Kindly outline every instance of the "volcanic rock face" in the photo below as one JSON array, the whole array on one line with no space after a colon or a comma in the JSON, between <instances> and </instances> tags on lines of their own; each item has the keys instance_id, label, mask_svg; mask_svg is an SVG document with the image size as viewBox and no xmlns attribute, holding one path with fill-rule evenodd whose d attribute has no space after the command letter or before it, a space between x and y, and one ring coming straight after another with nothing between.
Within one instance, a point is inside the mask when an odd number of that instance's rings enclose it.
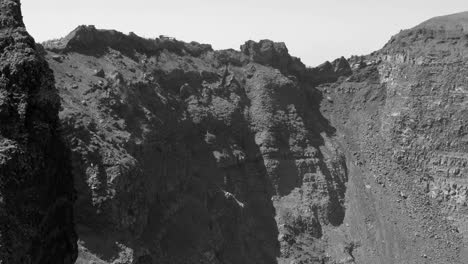
<instances>
[{"instance_id":1,"label":"volcanic rock face","mask_svg":"<svg viewBox=\"0 0 468 264\"><path fill-rule=\"evenodd\" d=\"M360 173L360 179L353 177L348 189L355 189L350 185L366 186L365 199L373 202L357 202L354 209L348 213L345 222L355 222L344 232L353 237L374 237L379 239L360 239L362 247L354 252L354 258L368 260L360 263L465 263L468 235L466 226L467 218L468 111L467 98L468 40L466 33L468 14L464 13L432 19L412 29L404 31L392 38L383 49L369 56L354 59L360 65L348 79L321 86L320 90L329 92L334 103L324 103L322 110L337 128L356 158L356 164L349 169ZM346 200L351 201L363 194L354 194L350 191ZM375 244L373 252L361 252L362 248L371 247ZM383 195L387 201L379 201ZM354 202L350 202L348 206L353 207Z\"/></svg>"},{"instance_id":2,"label":"volcanic rock face","mask_svg":"<svg viewBox=\"0 0 468 264\"><path fill-rule=\"evenodd\" d=\"M10 264L37 263L74 263L77 251L76 240L73 223L73 207L74 193L67 150L60 138L58 113L60 100L54 85L54 77L46 62L36 49L34 41L25 30L21 15L19 0L0 0L0 7L0 130L0 263Z\"/></svg>"},{"instance_id":3,"label":"volcanic rock face","mask_svg":"<svg viewBox=\"0 0 468 264\"><path fill-rule=\"evenodd\" d=\"M285 45L267 40L246 42L239 51L229 50L213 51L209 45L182 42L171 38L148 39L82 25L65 38L44 43L48 60L55 74L63 108L60 115L65 137L71 148L73 173L78 196L75 211L80 251L77 263L340 263L463 263L468 235L466 224L467 129L466 78L467 60L466 13L434 19L394 36L383 49L367 56L337 59L314 68L307 68L297 58L290 56Z\"/></svg>"},{"instance_id":4,"label":"volcanic rock face","mask_svg":"<svg viewBox=\"0 0 468 264\"><path fill-rule=\"evenodd\" d=\"M78 263L271 263L298 260L321 263L325 260L326 243L321 242L324 229L337 227L343 222L345 184L347 177L346 161L334 138L335 131L318 111L319 94L312 94L313 85L306 81L307 69L298 59L290 56L284 45L265 40L260 43L246 42L241 52L230 50L214 51L207 45L180 42L169 38L150 40L82 26L63 39L46 43L49 61L57 79L63 106L60 116L73 153L73 169L78 196L75 210L80 250Z\"/></svg>"}]
</instances>

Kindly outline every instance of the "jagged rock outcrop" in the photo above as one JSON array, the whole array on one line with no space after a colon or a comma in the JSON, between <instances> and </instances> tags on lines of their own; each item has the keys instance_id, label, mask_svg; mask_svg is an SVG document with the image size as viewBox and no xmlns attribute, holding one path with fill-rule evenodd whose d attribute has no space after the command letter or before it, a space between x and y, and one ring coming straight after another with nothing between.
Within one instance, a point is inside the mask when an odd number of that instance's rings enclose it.
<instances>
[{"instance_id":1,"label":"jagged rock outcrop","mask_svg":"<svg viewBox=\"0 0 468 264\"><path fill-rule=\"evenodd\" d=\"M0 263L11 264L40 263L74 263L77 254L76 237L73 224L73 210L74 192L67 149L61 139L58 115L60 100L54 85L53 73L35 46L34 40L26 32L22 19L19 0L0 0L0 7L0 135Z\"/></svg>"},{"instance_id":2,"label":"jagged rock outcrop","mask_svg":"<svg viewBox=\"0 0 468 264\"><path fill-rule=\"evenodd\" d=\"M348 61L344 57L340 57L342 58L337 59L332 62L327 61L316 67L307 69L306 76L307 80L314 85L318 85L324 83L330 83L335 82L341 77L348 76L352 74L352 70L350 65Z\"/></svg>"},{"instance_id":3,"label":"jagged rock outcrop","mask_svg":"<svg viewBox=\"0 0 468 264\"><path fill-rule=\"evenodd\" d=\"M99 56L107 52L109 47L116 50L129 57L136 52L149 55L155 54L165 49L178 54L188 54L197 57L204 53L212 50L211 45L201 44L196 42L186 43L181 42L169 37L162 36L156 39L145 39L140 37L133 33L126 35L120 32L113 30L99 30L92 26L85 26L83 25L78 27L72 32L64 38L50 41L43 43L46 49L58 52L78 52L90 55Z\"/></svg>"},{"instance_id":4,"label":"jagged rock outcrop","mask_svg":"<svg viewBox=\"0 0 468 264\"><path fill-rule=\"evenodd\" d=\"M63 105L60 117L65 128L64 134L71 146L73 154L73 169L78 196L75 210L80 250L79 263L289 263L296 260L306 263L321 263L328 259L325 253L327 245L323 240L324 229L333 229L343 222L347 174L346 161L334 138L335 131L319 112L320 94L308 93L314 87L305 79L307 68L289 55L284 45L267 41L245 43L241 52L232 50L216 51L206 49L198 53L186 52L193 44L166 39L179 45L178 50L156 46L156 42L87 27L80 27L67 37L44 45L48 52L47 56L56 76ZM157 47L150 52L139 47L142 41ZM92 31L93 38L81 37L84 29ZM340 75L343 64L339 64L333 71ZM120 47L121 39L126 39L125 50ZM120 35L117 40L108 35ZM101 52L93 52L97 46ZM99 40L97 44L88 39Z\"/></svg>"},{"instance_id":5,"label":"jagged rock outcrop","mask_svg":"<svg viewBox=\"0 0 468 264\"><path fill-rule=\"evenodd\" d=\"M290 55L286 46L284 42L277 43L270 40L262 40L257 43L251 40L241 46L241 52L247 56L248 56L251 61L278 69L285 75L293 75L300 78L305 74L306 67L299 59Z\"/></svg>"}]
</instances>

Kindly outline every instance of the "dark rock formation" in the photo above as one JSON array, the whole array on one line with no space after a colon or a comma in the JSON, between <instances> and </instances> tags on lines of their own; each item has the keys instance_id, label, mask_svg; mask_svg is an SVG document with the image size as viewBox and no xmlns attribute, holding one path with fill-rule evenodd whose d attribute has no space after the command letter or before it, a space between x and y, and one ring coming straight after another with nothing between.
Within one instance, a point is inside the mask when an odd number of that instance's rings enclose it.
<instances>
[{"instance_id":1,"label":"dark rock formation","mask_svg":"<svg viewBox=\"0 0 468 264\"><path fill-rule=\"evenodd\" d=\"M35 47L34 41L25 30L18 0L0 0L0 7L0 134L0 263L11 264L38 263L74 263L77 251L76 240L73 224L73 208L74 192L68 153L60 137L58 115L60 100L54 85L54 77L46 62Z\"/></svg>"},{"instance_id":2,"label":"dark rock formation","mask_svg":"<svg viewBox=\"0 0 468 264\"><path fill-rule=\"evenodd\" d=\"M167 37L151 40L108 30L98 30L91 26L81 26L63 39L44 43L46 56L55 74L63 105L60 115L64 135L72 150L72 167L78 198L75 208L80 253L77 263L172 263L321 263L463 263L467 256L467 122L467 13L433 19L393 37L383 49L368 55L327 62L315 68L308 68L289 54L285 45L267 40L246 42L239 50L213 51L209 45L186 43ZM30 85L9 69L2 73L26 87L50 89L50 94L23 92L32 108L19 108L20 100L1 105L2 133L19 142L21 154L33 160L57 142L42 136L56 133L55 111L58 105L51 82L48 78L35 80L42 85ZM10 116L14 109L30 109L32 114L23 121L21 114ZM67 170L65 161L46 165L54 171ZM26 68L47 72L44 62L30 49L40 67ZM62 161L60 148L48 157ZM2 196L18 189L2 187ZM37 197L49 197L57 194L50 191ZM46 109L38 102L47 102L53 106ZM59 224L59 231L46 234L66 234ZM15 145L5 141L5 151ZM19 241L0 250L15 248ZM11 216L19 212L10 206ZM64 178L53 178L61 185ZM3 45L13 45L9 38ZM70 219L62 216L53 219Z\"/></svg>"},{"instance_id":3,"label":"dark rock formation","mask_svg":"<svg viewBox=\"0 0 468 264\"><path fill-rule=\"evenodd\" d=\"M337 228L343 221L347 174L346 161L334 138L335 131L318 111L321 94L309 94L314 86L305 80L307 68L298 60L290 56L284 45L267 41L246 43L240 52L235 50L190 52L189 47L209 47L179 42L180 49L159 48L153 41L88 27L78 29L60 42L66 45L46 44L49 61L55 73L63 103L60 116L73 153L73 169L78 196L75 210L80 250L79 263L251 263L288 263L295 260L321 263L327 259L325 252L327 245L322 242L323 228ZM336 63L335 76L342 73L343 63ZM140 44L149 42L156 50L150 52ZM59 54L64 58L59 61L53 58Z\"/></svg>"},{"instance_id":4,"label":"dark rock formation","mask_svg":"<svg viewBox=\"0 0 468 264\"><path fill-rule=\"evenodd\" d=\"M306 77L309 82L315 85L318 85L324 83L328 83L335 82L341 77L352 75L352 71L350 65L344 57L340 57L342 58L337 59L332 62L327 61L316 67L307 69L306 73Z\"/></svg>"},{"instance_id":5,"label":"dark rock formation","mask_svg":"<svg viewBox=\"0 0 468 264\"><path fill-rule=\"evenodd\" d=\"M186 43L170 38L162 36L157 39L145 39L140 37L133 33L126 35L120 32L113 30L99 30L92 26L85 26L83 25L78 27L72 32L64 38L50 41L43 43L46 49L58 52L69 52L73 51L96 56L100 56L107 52L107 48L111 48L129 57L133 57L135 53L153 55L163 50L167 50L179 54L188 54L192 56L199 56L204 53L212 50L211 45L201 44L196 42Z\"/></svg>"},{"instance_id":6,"label":"dark rock formation","mask_svg":"<svg viewBox=\"0 0 468 264\"><path fill-rule=\"evenodd\" d=\"M305 71L305 65L297 58L290 55L286 46L283 42L277 43L270 40L262 40L258 43L250 40L241 46L241 52L247 56L248 56L251 61L278 69L285 75L292 74L298 77L302 77Z\"/></svg>"}]
</instances>

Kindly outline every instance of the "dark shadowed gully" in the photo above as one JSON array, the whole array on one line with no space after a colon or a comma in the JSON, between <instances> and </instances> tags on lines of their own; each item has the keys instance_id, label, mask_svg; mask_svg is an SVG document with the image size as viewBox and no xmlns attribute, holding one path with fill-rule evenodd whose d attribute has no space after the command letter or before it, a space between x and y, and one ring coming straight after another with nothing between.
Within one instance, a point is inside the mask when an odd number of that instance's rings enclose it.
<instances>
[{"instance_id":1,"label":"dark shadowed gully","mask_svg":"<svg viewBox=\"0 0 468 264\"><path fill-rule=\"evenodd\" d=\"M343 57L310 69L297 58L290 56L285 43L247 41L239 50L213 50L210 45L184 42L168 37L145 39L136 35L82 25L65 37L36 46L22 24L18 1L1 0L0 157L0 263L74 263L78 247L76 263L83 264L254 264L435 263L464 263L467 258L468 130L468 12L435 18L396 35L380 50L366 56Z\"/></svg>"}]
</instances>

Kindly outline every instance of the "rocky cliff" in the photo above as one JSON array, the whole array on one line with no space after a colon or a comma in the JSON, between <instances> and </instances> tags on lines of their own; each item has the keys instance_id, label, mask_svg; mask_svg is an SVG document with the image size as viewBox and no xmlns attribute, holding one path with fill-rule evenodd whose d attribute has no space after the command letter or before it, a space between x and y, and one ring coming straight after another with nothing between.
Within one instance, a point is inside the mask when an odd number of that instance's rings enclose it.
<instances>
[{"instance_id":1,"label":"rocky cliff","mask_svg":"<svg viewBox=\"0 0 468 264\"><path fill-rule=\"evenodd\" d=\"M0 260L9 263L73 263L75 248L71 208L73 184L77 191L74 215L78 237L79 255L76 264L215 263L465 263L468 237L466 222L467 128L466 79L468 13L435 18L393 37L383 49L366 56L343 57L310 69L289 53L284 43L247 41L239 50L214 51L210 45L184 42L167 37L147 39L110 30L99 30L92 26L81 26L62 39L47 42L37 47L24 30L17 0L2 2L2 81L0 103L1 132L0 189L2 224L0 228ZM70 158L59 138L57 113L59 102L51 73L41 55L46 57L54 73L61 102L60 114L61 133L71 151Z\"/></svg>"},{"instance_id":2,"label":"rocky cliff","mask_svg":"<svg viewBox=\"0 0 468 264\"><path fill-rule=\"evenodd\" d=\"M65 135L73 151L73 170L78 197L75 209L80 251L78 263L277 263L288 263L293 260L321 263L329 258L325 254L327 244L321 240L325 231L341 225L344 217L345 185L348 178L345 157L335 139L335 130L319 111L320 93L309 93L320 79L298 59L290 56L284 44L265 40L258 43L249 41L238 51L231 50L215 51L208 45L181 42L170 38L144 39L133 34L127 35L114 31L99 30L91 26L80 26L65 38L45 43L48 59L57 79L63 109L60 114ZM341 59L320 69L326 78L335 80L340 75L352 73L345 59Z\"/></svg>"},{"instance_id":3,"label":"rocky cliff","mask_svg":"<svg viewBox=\"0 0 468 264\"><path fill-rule=\"evenodd\" d=\"M352 222L346 232L352 237L359 238L362 248L375 246L371 252L355 251L356 259L371 259L367 263L465 263L467 256L467 176L468 148L467 65L468 45L467 30L468 12L449 16L434 18L414 28L403 31L391 39L383 49L368 56L355 57L350 60L354 70L353 75L332 84L321 85L318 89L328 94L332 100L322 104L322 111L336 128L354 157L356 175L351 177L352 181L359 193L346 195L351 209L344 220ZM368 202L353 203L354 197L364 196Z\"/></svg>"},{"instance_id":4,"label":"rocky cliff","mask_svg":"<svg viewBox=\"0 0 468 264\"><path fill-rule=\"evenodd\" d=\"M68 151L61 139L58 115L60 100L54 85L53 73L35 45L34 41L25 30L18 0L0 0L0 142L0 263L11 264L38 263L74 263L77 253L76 238L73 222L73 208L74 192Z\"/></svg>"}]
</instances>

